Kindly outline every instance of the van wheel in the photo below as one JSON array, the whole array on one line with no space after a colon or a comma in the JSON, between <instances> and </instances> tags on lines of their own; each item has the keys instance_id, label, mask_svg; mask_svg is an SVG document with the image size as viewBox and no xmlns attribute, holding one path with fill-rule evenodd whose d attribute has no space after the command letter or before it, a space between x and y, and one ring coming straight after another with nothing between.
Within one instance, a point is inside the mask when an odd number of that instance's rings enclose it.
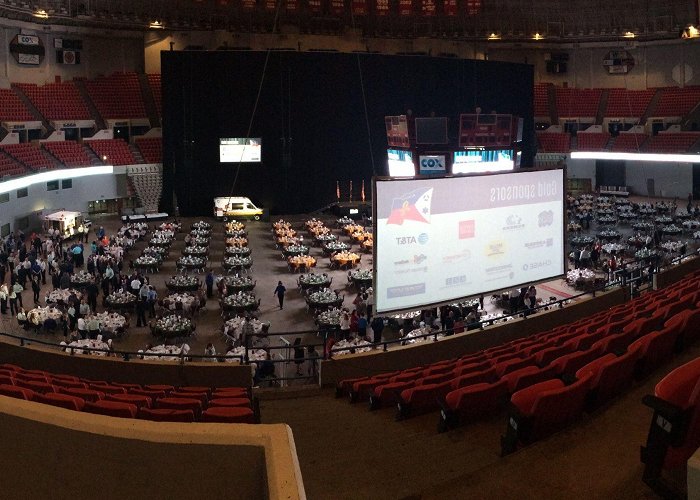
<instances>
[{"instance_id":1,"label":"van wheel","mask_svg":"<svg viewBox=\"0 0 700 500\"><path fill-rule=\"evenodd\" d=\"M256 220L256 221L260 220L260 216L256 215L254 216L254 220Z\"/></svg>"}]
</instances>

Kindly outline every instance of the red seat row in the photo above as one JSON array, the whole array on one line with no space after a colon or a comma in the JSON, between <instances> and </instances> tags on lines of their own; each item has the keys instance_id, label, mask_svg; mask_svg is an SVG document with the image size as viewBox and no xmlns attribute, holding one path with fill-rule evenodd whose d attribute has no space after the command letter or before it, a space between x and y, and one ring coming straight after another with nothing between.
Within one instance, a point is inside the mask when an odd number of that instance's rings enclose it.
<instances>
[{"instance_id":1,"label":"red seat row","mask_svg":"<svg viewBox=\"0 0 700 500\"><path fill-rule=\"evenodd\" d=\"M240 387L209 387L127 384L88 380L69 375L54 374L41 370L25 370L15 365L3 364L0 368L0 395L13 397L74 410L126 418L139 418L158 421L221 422L255 423L259 421L257 414L257 401L251 399L249 389Z\"/></svg>"}]
</instances>

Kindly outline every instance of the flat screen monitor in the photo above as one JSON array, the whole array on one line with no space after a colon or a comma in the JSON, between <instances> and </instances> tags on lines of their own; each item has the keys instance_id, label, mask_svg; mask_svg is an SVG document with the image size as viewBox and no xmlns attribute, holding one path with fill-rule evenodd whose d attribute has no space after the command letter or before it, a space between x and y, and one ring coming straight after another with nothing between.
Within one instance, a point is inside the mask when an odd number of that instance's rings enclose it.
<instances>
[{"instance_id":1,"label":"flat screen monitor","mask_svg":"<svg viewBox=\"0 0 700 500\"><path fill-rule=\"evenodd\" d=\"M506 290L564 275L564 172L560 169L443 178L375 179L374 249L374 287L377 313L381 313L422 308L426 306L450 302L499 290Z\"/></svg>"},{"instance_id":2,"label":"flat screen monitor","mask_svg":"<svg viewBox=\"0 0 700 500\"><path fill-rule=\"evenodd\" d=\"M261 162L261 138L220 138L219 143L220 163L252 163Z\"/></svg>"},{"instance_id":3,"label":"flat screen monitor","mask_svg":"<svg viewBox=\"0 0 700 500\"><path fill-rule=\"evenodd\" d=\"M416 138L416 144L448 144L448 119L445 117L427 117L423 118L415 118Z\"/></svg>"},{"instance_id":4,"label":"flat screen monitor","mask_svg":"<svg viewBox=\"0 0 700 500\"><path fill-rule=\"evenodd\" d=\"M453 157L452 174L481 173L505 171L513 170L515 164L513 150L511 149L490 150L480 149L471 149L463 151L456 151Z\"/></svg>"},{"instance_id":5,"label":"flat screen monitor","mask_svg":"<svg viewBox=\"0 0 700 500\"><path fill-rule=\"evenodd\" d=\"M394 177L411 177L415 176L415 165L414 167L412 152L403 150L391 149L387 149L388 161L388 168L389 176Z\"/></svg>"}]
</instances>

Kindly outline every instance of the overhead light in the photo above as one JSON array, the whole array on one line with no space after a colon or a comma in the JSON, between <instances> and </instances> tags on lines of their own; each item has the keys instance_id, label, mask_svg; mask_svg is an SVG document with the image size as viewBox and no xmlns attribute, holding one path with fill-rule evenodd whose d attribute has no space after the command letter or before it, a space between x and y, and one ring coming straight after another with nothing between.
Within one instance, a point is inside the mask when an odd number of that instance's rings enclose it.
<instances>
[{"instance_id":1,"label":"overhead light","mask_svg":"<svg viewBox=\"0 0 700 500\"><path fill-rule=\"evenodd\" d=\"M164 27L163 23L157 20L156 20L149 23L149 28L154 29L163 29Z\"/></svg>"},{"instance_id":2,"label":"overhead light","mask_svg":"<svg viewBox=\"0 0 700 500\"><path fill-rule=\"evenodd\" d=\"M5 193L24 188L37 184L59 180L76 178L97 175L114 174L114 169L113 165L103 166L72 168L54 170L46 171L9 180L4 182L0 182L0 194Z\"/></svg>"},{"instance_id":3,"label":"overhead light","mask_svg":"<svg viewBox=\"0 0 700 500\"><path fill-rule=\"evenodd\" d=\"M571 159L617 160L651 162L666 162L689 163L700 163L700 154L672 154L650 153L628 153L600 151L592 152L571 152Z\"/></svg>"},{"instance_id":4,"label":"overhead light","mask_svg":"<svg viewBox=\"0 0 700 500\"><path fill-rule=\"evenodd\" d=\"M501 38L502 37L494 32L492 32L488 37L487 39L490 40L500 40Z\"/></svg>"},{"instance_id":5,"label":"overhead light","mask_svg":"<svg viewBox=\"0 0 700 500\"><path fill-rule=\"evenodd\" d=\"M636 34L630 31L626 31L623 35L623 38L631 39L635 38Z\"/></svg>"},{"instance_id":6,"label":"overhead light","mask_svg":"<svg viewBox=\"0 0 700 500\"><path fill-rule=\"evenodd\" d=\"M44 19L48 19L49 16L45 9L37 9L32 15L37 18Z\"/></svg>"},{"instance_id":7,"label":"overhead light","mask_svg":"<svg viewBox=\"0 0 700 500\"><path fill-rule=\"evenodd\" d=\"M534 40L542 40L544 37L539 33L535 33L532 38Z\"/></svg>"}]
</instances>

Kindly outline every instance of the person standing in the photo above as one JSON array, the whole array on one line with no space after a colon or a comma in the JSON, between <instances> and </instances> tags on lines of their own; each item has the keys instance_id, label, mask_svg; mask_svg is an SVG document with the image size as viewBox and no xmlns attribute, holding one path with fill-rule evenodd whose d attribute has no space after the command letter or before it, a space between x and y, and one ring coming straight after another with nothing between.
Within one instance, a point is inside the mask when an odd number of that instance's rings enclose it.
<instances>
[{"instance_id":1,"label":"person standing","mask_svg":"<svg viewBox=\"0 0 700 500\"><path fill-rule=\"evenodd\" d=\"M377 344L381 343L383 328L384 330L384 323L383 318L377 316L373 318L371 323L371 327L373 331L373 343Z\"/></svg>"},{"instance_id":2,"label":"person standing","mask_svg":"<svg viewBox=\"0 0 700 500\"><path fill-rule=\"evenodd\" d=\"M301 366L304 362L305 354L303 346L301 346L301 341L302 341L301 337L297 337L294 342L294 361L296 365L296 376L302 376Z\"/></svg>"},{"instance_id":3,"label":"person standing","mask_svg":"<svg viewBox=\"0 0 700 500\"><path fill-rule=\"evenodd\" d=\"M20 306L18 307L23 307L22 297L22 293L24 289L24 288L18 281L14 281L16 282L12 285L12 290L15 296L15 303ZM12 294L10 298L12 302Z\"/></svg>"},{"instance_id":4,"label":"person standing","mask_svg":"<svg viewBox=\"0 0 700 500\"><path fill-rule=\"evenodd\" d=\"M279 281L278 284L273 293L273 295L277 295L280 310L284 309L283 308L284 298L286 290L285 286L282 283L282 281Z\"/></svg>"},{"instance_id":5,"label":"person standing","mask_svg":"<svg viewBox=\"0 0 700 500\"><path fill-rule=\"evenodd\" d=\"M212 298L213 296L214 275L212 269L210 269L205 278L206 290L207 298Z\"/></svg>"},{"instance_id":6,"label":"person standing","mask_svg":"<svg viewBox=\"0 0 700 500\"><path fill-rule=\"evenodd\" d=\"M40 286L40 278L37 276L33 276L31 279L31 286L33 293L33 297L34 303L35 305L39 304Z\"/></svg>"},{"instance_id":7,"label":"person standing","mask_svg":"<svg viewBox=\"0 0 700 500\"><path fill-rule=\"evenodd\" d=\"M141 300L140 298L137 302L137 327L147 326L146 314L147 304L147 300Z\"/></svg>"}]
</instances>

